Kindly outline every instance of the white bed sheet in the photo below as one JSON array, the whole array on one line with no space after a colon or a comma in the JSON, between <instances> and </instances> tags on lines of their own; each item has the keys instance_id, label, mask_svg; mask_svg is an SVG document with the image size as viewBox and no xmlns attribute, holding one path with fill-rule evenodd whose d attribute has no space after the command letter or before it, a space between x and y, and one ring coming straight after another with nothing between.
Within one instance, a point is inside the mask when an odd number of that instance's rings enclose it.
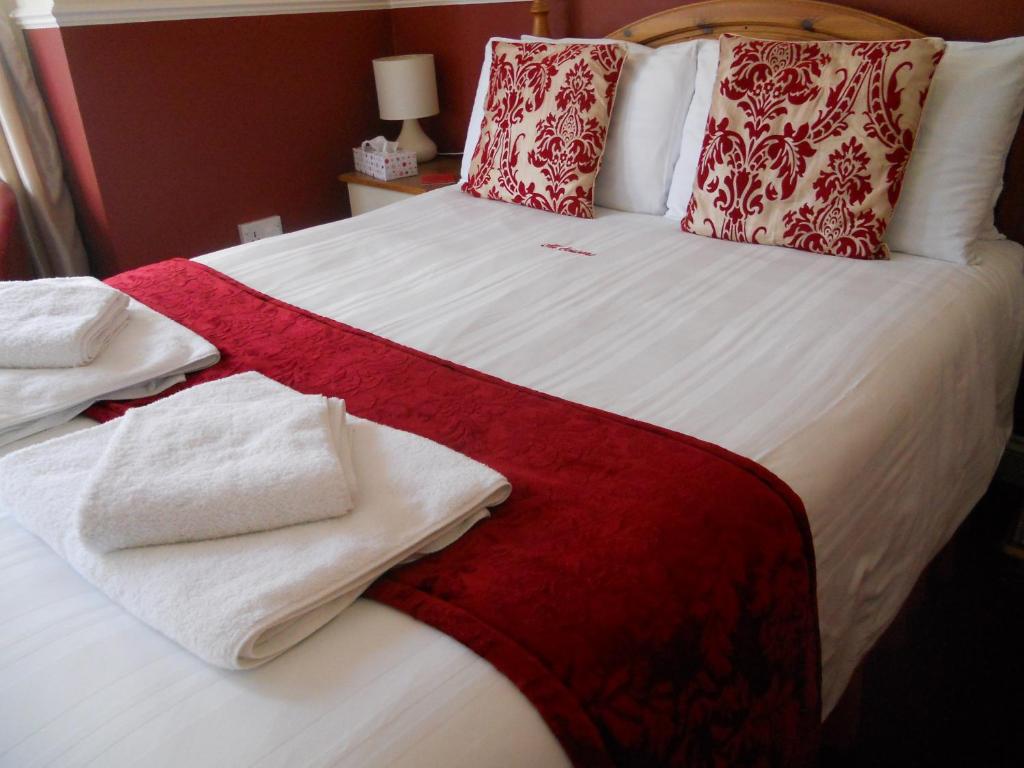
<instances>
[{"instance_id":1,"label":"white bed sheet","mask_svg":"<svg viewBox=\"0 0 1024 768\"><path fill-rule=\"evenodd\" d=\"M826 715L860 659L891 621L923 568L944 544L986 488L1007 440L1024 336L1023 248L1008 242L989 242L979 268L895 254L892 262L867 263L687 236L663 218L599 210L595 222L576 220L480 200L447 188L362 217L204 256L199 260L285 301L527 386L703 438L759 461L791 485L807 505L817 556ZM309 640L267 667L238 674L211 668L120 611L11 520L0 517L0 556L6 583L0 605L0 765L122 765L566 765L560 746L523 696L485 661L441 633L389 608L363 600ZM589 256L552 249L545 243L591 252Z\"/></svg>"}]
</instances>

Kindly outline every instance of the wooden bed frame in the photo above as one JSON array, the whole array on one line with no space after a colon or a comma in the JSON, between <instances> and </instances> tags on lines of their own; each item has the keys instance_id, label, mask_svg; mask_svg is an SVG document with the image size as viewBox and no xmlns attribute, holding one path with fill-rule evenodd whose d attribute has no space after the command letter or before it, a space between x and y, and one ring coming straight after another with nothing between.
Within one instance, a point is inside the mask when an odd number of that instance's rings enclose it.
<instances>
[{"instance_id":1,"label":"wooden bed frame","mask_svg":"<svg viewBox=\"0 0 1024 768\"><path fill-rule=\"evenodd\" d=\"M654 47L697 38L716 38L726 32L770 39L791 40L833 39L862 40L905 39L923 37L923 33L910 27L871 13L817 0L704 0L653 14L611 32L606 37L634 42ZM857 669L841 699L824 724L823 745L831 751L842 753L855 742L861 717L864 669L878 652L898 654L910 651L901 647L900 637L905 633L912 605L920 601L931 573L943 570L950 558L951 543L922 575L915 590L894 622ZM533 35L550 36L548 0L533 0L530 9L533 19Z\"/></svg>"},{"instance_id":2,"label":"wooden bed frame","mask_svg":"<svg viewBox=\"0 0 1024 768\"><path fill-rule=\"evenodd\" d=\"M653 47L697 38L715 38L724 33L734 33L770 39L797 40L832 39L865 40L901 39L923 37L921 32L880 16L835 4L810 0L706 0L666 10L639 20L610 33L607 37L639 43ZM532 0L530 11L533 17L533 35L549 36L549 0Z\"/></svg>"}]
</instances>

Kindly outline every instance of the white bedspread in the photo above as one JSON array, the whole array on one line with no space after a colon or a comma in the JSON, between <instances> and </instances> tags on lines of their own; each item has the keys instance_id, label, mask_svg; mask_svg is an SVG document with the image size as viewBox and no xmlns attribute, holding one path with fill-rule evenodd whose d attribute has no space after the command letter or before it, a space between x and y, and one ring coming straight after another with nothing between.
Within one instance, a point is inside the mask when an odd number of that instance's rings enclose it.
<instances>
[{"instance_id":1,"label":"white bedspread","mask_svg":"<svg viewBox=\"0 0 1024 768\"><path fill-rule=\"evenodd\" d=\"M896 255L890 263L866 263L686 236L664 219L601 210L593 223L482 201L446 189L355 219L212 254L200 260L278 298L511 381L700 437L756 459L788 482L806 503L817 552L826 714L836 702L857 662L893 618L921 570L950 536L988 484L1007 438L1024 333L1023 249L1009 242L990 243L980 268ZM561 748L522 695L484 661L448 637L393 610L365 600L267 668L233 674L207 666L117 609L11 520L0 518L0 554L6 585L0 603L0 765L322 765L565 766Z\"/></svg>"}]
</instances>

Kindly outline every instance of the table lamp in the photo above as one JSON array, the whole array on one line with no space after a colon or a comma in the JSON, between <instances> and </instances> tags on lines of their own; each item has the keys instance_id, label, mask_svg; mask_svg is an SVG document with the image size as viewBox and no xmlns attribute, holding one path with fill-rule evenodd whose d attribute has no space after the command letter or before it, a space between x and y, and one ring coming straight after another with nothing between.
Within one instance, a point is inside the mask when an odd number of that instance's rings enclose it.
<instances>
[{"instance_id":1,"label":"table lamp","mask_svg":"<svg viewBox=\"0 0 1024 768\"><path fill-rule=\"evenodd\" d=\"M433 54L410 54L374 59L373 65L380 116L383 120L403 120L403 127L397 140L400 148L416 152L417 162L422 163L434 159L437 154L437 146L422 130L418 118L435 115L439 112Z\"/></svg>"}]
</instances>

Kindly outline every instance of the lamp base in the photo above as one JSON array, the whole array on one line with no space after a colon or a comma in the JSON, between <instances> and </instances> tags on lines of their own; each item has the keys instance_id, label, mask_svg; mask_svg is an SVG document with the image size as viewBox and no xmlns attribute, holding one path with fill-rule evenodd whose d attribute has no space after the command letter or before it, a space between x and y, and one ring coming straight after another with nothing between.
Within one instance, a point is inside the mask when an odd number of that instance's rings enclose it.
<instances>
[{"instance_id":1,"label":"lamp base","mask_svg":"<svg viewBox=\"0 0 1024 768\"><path fill-rule=\"evenodd\" d=\"M437 155L437 145L423 131L417 119L404 119L402 129L397 141L400 149L415 151L418 163L424 163L434 159Z\"/></svg>"}]
</instances>

